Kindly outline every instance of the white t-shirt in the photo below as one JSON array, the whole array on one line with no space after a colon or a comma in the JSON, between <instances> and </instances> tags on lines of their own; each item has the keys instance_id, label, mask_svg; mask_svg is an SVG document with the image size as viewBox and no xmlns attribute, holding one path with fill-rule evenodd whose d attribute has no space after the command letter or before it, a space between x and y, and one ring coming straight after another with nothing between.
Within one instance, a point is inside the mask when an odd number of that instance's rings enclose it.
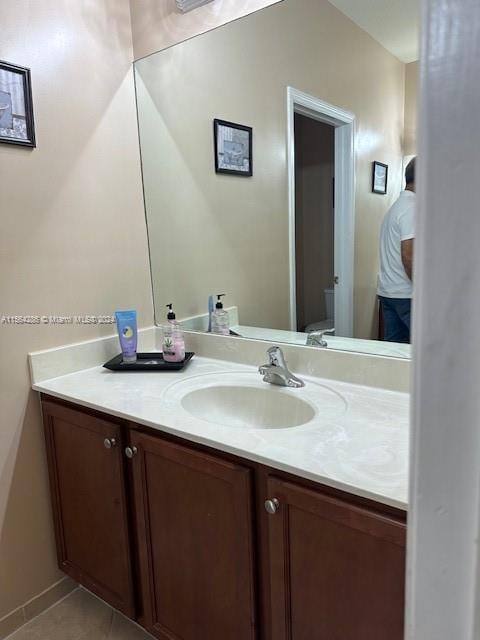
<instances>
[{"instance_id":1,"label":"white t-shirt","mask_svg":"<svg viewBox=\"0 0 480 640\"><path fill-rule=\"evenodd\" d=\"M412 298L412 283L405 271L401 256L401 242L415 237L416 194L411 191L403 191L398 199L387 213L382 225L380 237L380 273L378 279L378 295L389 298Z\"/></svg>"}]
</instances>

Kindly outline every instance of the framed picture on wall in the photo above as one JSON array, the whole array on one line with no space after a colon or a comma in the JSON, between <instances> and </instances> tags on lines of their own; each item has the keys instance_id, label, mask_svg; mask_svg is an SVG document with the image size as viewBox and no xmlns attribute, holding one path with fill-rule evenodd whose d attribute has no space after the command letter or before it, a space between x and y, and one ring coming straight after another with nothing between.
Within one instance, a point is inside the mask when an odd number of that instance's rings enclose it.
<instances>
[{"instance_id":1,"label":"framed picture on wall","mask_svg":"<svg viewBox=\"0 0 480 640\"><path fill-rule=\"evenodd\" d=\"M217 173L249 177L253 176L253 155L252 148L253 128L221 120L215 118L214 125L215 169Z\"/></svg>"},{"instance_id":2,"label":"framed picture on wall","mask_svg":"<svg viewBox=\"0 0 480 640\"><path fill-rule=\"evenodd\" d=\"M35 148L35 135L30 70L26 68L0 61L0 142Z\"/></svg>"},{"instance_id":3,"label":"framed picture on wall","mask_svg":"<svg viewBox=\"0 0 480 640\"><path fill-rule=\"evenodd\" d=\"M388 184L388 165L375 161L373 165L372 189L373 193L384 195L387 194Z\"/></svg>"}]
</instances>

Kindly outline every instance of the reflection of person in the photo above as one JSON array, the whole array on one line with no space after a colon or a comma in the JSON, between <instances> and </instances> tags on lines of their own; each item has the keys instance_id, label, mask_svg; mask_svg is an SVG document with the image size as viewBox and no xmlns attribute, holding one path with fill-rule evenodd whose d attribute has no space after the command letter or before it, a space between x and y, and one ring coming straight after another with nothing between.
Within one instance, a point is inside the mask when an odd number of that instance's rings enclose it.
<instances>
[{"instance_id":1,"label":"reflection of person","mask_svg":"<svg viewBox=\"0 0 480 640\"><path fill-rule=\"evenodd\" d=\"M415 157L408 165L405 172L406 184L405 189L386 215L382 226L380 240L380 272L378 280L378 293L383 310L384 324L384 341L410 343L411 302L412 298L413 282L412 270L413 266L413 253L415 230L416 198L415 172L416 166Z\"/></svg>"}]
</instances>

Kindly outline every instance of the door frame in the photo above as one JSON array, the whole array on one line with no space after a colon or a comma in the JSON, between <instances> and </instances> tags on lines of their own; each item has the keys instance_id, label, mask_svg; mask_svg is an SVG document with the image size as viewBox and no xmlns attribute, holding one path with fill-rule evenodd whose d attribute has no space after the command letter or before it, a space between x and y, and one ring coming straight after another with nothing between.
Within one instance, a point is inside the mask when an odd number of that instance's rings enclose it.
<instances>
[{"instance_id":1,"label":"door frame","mask_svg":"<svg viewBox=\"0 0 480 640\"><path fill-rule=\"evenodd\" d=\"M335 127L335 205L334 270L335 274L342 274L342 280L340 284L335 283L335 326L337 335L353 338L353 304L354 258L355 202L355 115L321 100L311 95L289 86L287 90L287 151L289 216L289 281L290 329L297 332L296 293L295 203L295 141L294 120L295 112Z\"/></svg>"}]
</instances>

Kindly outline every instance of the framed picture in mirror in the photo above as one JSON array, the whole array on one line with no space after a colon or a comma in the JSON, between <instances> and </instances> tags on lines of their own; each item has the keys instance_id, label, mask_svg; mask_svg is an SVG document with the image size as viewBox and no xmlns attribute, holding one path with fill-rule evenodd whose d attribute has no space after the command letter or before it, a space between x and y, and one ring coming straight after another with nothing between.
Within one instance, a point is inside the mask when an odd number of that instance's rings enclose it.
<instances>
[{"instance_id":1,"label":"framed picture in mirror","mask_svg":"<svg viewBox=\"0 0 480 640\"><path fill-rule=\"evenodd\" d=\"M35 138L31 81L29 69L0 61L0 142L35 148Z\"/></svg>"},{"instance_id":2,"label":"framed picture in mirror","mask_svg":"<svg viewBox=\"0 0 480 640\"><path fill-rule=\"evenodd\" d=\"M377 194L386 195L388 187L388 165L375 161L373 164L372 191Z\"/></svg>"},{"instance_id":3,"label":"framed picture in mirror","mask_svg":"<svg viewBox=\"0 0 480 640\"><path fill-rule=\"evenodd\" d=\"M215 166L216 173L227 174L248 177L253 176L253 158L252 147L253 129L250 127L221 120L215 118L214 126Z\"/></svg>"}]
</instances>

